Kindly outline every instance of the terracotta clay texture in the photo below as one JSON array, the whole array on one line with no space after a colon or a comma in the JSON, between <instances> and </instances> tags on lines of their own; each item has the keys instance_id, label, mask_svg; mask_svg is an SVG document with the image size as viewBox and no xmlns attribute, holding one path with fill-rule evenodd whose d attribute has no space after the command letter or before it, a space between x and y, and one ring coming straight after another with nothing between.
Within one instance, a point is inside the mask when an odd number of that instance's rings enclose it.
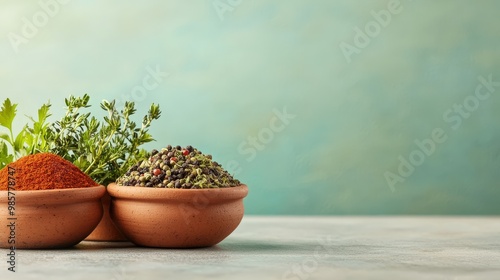
<instances>
[{"instance_id":1,"label":"terracotta clay texture","mask_svg":"<svg viewBox=\"0 0 500 280\"><path fill-rule=\"evenodd\" d=\"M127 187L112 184L108 186L108 191L112 198L111 209L110 213L113 220L129 240L140 246L164 248L189 248L208 247L218 244L235 230L243 218L244 212L243 198L247 196L248 192L247 186L243 185L237 187L214 189L175 189L161 188Z\"/></svg>"},{"instance_id":2,"label":"terracotta clay texture","mask_svg":"<svg viewBox=\"0 0 500 280\"><path fill-rule=\"evenodd\" d=\"M127 239L119 230L113 222L111 218L109 213L111 201L110 195L106 192L102 199L101 199L103 207L104 213L102 218L100 222L93 232L84 240L88 241L113 242L127 241Z\"/></svg>"},{"instance_id":3,"label":"terracotta clay texture","mask_svg":"<svg viewBox=\"0 0 500 280\"><path fill-rule=\"evenodd\" d=\"M50 190L20 191L15 192L16 201L15 210L15 220L9 222L15 222L15 232L11 233L10 228L5 226L0 230L0 248L9 248L14 245L18 249L51 249L72 247L80 242L92 232L102 218L103 212L101 198L105 192L105 186L95 186L97 187ZM0 220L6 222L8 218L12 218L7 210L7 191L0 191L0 208L5 210L0 211ZM8 242L12 233L15 238L15 245Z\"/></svg>"}]
</instances>

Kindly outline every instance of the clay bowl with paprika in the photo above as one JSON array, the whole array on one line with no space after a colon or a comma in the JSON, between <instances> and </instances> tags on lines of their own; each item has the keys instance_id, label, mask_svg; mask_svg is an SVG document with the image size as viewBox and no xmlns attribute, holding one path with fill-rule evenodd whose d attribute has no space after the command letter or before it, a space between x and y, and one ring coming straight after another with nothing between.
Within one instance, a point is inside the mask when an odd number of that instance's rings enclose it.
<instances>
[{"instance_id":1,"label":"clay bowl with paprika","mask_svg":"<svg viewBox=\"0 0 500 280\"><path fill-rule=\"evenodd\" d=\"M71 247L79 243L92 232L102 218L103 212L101 199L105 193L105 187L96 183L71 163L55 155L49 154L37 154L24 157L0 170L0 207L5 210L0 211L0 220L7 222L9 226L0 230L0 248L33 249L51 249Z\"/></svg>"},{"instance_id":2,"label":"clay bowl with paprika","mask_svg":"<svg viewBox=\"0 0 500 280\"><path fill-rule=\"evenodd\" d=\"M129 240L135 244L140 246L162 248L193 248L208 247L218 244L233 232L239 226L244 214L244 208L243 199L248 195L248 189L246 185L227 188L190 189L152 188L134 186L122 186L115 184L108 185L108 191L112 198L110 214L113 220Z\"/></svg>"}]
</instances>

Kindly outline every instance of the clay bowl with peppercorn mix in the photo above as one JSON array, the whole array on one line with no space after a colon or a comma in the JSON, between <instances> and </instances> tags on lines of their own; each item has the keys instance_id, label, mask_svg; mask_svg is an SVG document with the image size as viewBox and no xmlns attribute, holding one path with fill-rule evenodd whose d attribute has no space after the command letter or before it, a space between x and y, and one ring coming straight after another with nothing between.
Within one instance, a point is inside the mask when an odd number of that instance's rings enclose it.
<instances>
[{"instance_id":1,"label":"clay bowl with peppercorn mix","mask_svg":"<svg viewBox=\"0 0 500 280\"><path fill-rule=\"evenodd\" d=\"M0 248L35 249L54 249L71 247L79 243L92 232L102 218L103 210L100 199L105 193L105 186L94 186L96 187L24 191L17 191L9 196L7 191L0 191L0 207L5 210L0 211L0 220L5 221L9 226L0 230ZM13 207L8 211L9 201ZM15 196L15 199L8 199Z\"/></svg>"},{"instance_id":2,"label":"clay bowl with peppercorn mix","mask_svg":"<svg viewBox=\"0 0 500 280\"><path fill-rule=\"evenodd\" d=\"M190 146L183 148L179 146L173 147L169 145L160 151L153 150L149 158L132 166L129 171L117 180L117 184L108 185L108 191L112 198L110 215L115 223L129 240L138 245L150 247L181 248L207 247L212 246L220 242L235 230L241 221L244 214L243 199L248 195L248 187L234 178L216 162L212 160L212 156L203 154L198 150Z\"/></svg>"},{"instance_id":3,"label":"clay bowl with peppercorn mix","mask_svg":"<svg viewBox=\"0 0 500 280\"><path fill-rule=\"evenodd\" d=\"M238 226L243 218L244 212L243 198L249 193L246 185L227 188L186 189L154 188L123 186L112 184L107 187L112 199L110 214L113 220L129 240L139 246L163 248L193 248L208 247L218 244L233 232Z\"/></svg>"}]
</instances>

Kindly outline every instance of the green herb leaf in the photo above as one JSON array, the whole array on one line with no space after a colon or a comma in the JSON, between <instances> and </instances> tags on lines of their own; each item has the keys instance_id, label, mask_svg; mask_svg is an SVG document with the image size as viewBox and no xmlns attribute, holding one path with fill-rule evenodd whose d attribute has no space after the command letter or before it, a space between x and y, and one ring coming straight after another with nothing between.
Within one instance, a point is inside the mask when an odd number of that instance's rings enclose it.
<instances>
[{"instance_id":1,"label":"green herb leaf","mask_svg":"<svg viewBox=\"0 0 500 280\"><path fill-rule=\"evenodd\" d=\"M0 142L0 170L4 168L6 166L13 161L13 155L9 153L7 145L3 142Z\"/></svg>"},{"instance_id":2,"label":"green herb leaf","mask_svg":"<svg viewBox=\"0 0 500 280\"><path fill-rule=\"evenodd\" d=\"M9 135L5 133L0 133L0 139L2 139L9 143L11 143L11 140ZM1 143L3 143L2 141Z\"/></svg>"},{"instance_id":3,"label":"green herb leaf","mask_svg":"<svg viewBox=\"0 0 500 280\"><path fill-rule=\"evenodd\" d=\"M4 102L0 111L0 125L6 128L10 131L12 130L12 124L17 112L16 107L17 109L17 104L12 104L10 100L10 99L7 98Z\"/></svg>"},{"instance_id":4,"label":"green herb leaf","mask_svg":"<svg viewBox=\"0 0 500 280\"><path fill-rule=\"evenodd\" d=\"M26 147L24 147L25 141L25 137L27 133L27 126L25 126L17 136L15 139L13 146L14 150L20 152L25 152L22 150Z\"/></svg>"}]
</instances>

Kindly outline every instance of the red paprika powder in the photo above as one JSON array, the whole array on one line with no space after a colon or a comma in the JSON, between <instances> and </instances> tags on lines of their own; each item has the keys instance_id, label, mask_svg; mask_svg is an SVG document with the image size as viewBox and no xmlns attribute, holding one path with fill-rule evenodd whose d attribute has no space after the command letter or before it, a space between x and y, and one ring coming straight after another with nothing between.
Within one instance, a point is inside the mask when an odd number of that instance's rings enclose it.
<instances>
[{"instance_id":1,"label":"red paprika powder","mask_svg":"<svg viewBox=\"0 0 500 280\"><path fill-rule=\"evenodd\" d=\"M90 177L83 173L80 169L70 162L56 155L48 153L41 153L23 157L0 170L0 190L4 191L8 189L8 169L15 170L15 177L16 180L15 191L34 190L63 189L70 188L82 188L98 186Z\"/></svg>"}]
</instances>

